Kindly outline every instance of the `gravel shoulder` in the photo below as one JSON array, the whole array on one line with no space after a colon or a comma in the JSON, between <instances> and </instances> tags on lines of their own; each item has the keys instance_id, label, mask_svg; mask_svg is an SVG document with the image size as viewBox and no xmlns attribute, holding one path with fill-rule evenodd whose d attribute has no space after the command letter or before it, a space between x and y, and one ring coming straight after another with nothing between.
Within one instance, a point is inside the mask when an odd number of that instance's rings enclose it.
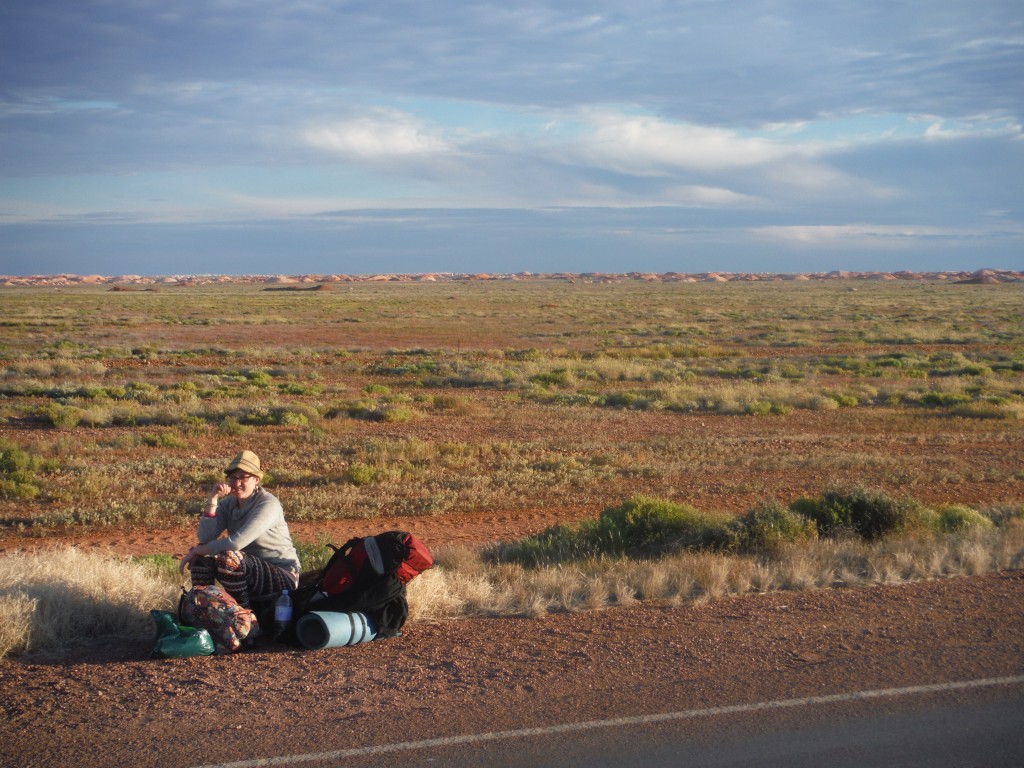
<instances>
[{"instance_id":1,"label":"gravel shoulder","mask_svg":"<svg viewBox=\"0 0 1024 768\"><path fill-rule=\"evenodd\" d=\"M1016 675L1024 671L1024 572L1014 571L975 577L863 588L745 596L688 606L639 605L533 619L479 619L409 624L401 638L354 647L310 652L269 645L232 657L150 661L147 643L84 648L67 657L0 660L0 765L49 766L84 760L95 766L135 764L181 766L360 747L464 734L862 690Z\"/></svg>"}]
</instances>

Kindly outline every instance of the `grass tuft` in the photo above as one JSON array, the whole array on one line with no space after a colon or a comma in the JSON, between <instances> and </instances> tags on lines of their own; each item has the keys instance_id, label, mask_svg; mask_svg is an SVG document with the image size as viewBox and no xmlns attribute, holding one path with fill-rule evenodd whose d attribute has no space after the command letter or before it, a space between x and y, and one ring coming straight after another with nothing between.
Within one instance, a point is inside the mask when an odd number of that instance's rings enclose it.
<instances>
[{"instance_id":1,"label":"grass tuft","mask_svg":"<svg viewBox=\"0 0 1024 768\"><path fill-rule=\"evenodd\" d=\"M25 553L6 554L0 557L0 655L62 650L95 641L138 640L153 635L150 609L174 610L181 581L171 580L159 564L118 559L68 548Z\"/></svg>"}]
</instances>

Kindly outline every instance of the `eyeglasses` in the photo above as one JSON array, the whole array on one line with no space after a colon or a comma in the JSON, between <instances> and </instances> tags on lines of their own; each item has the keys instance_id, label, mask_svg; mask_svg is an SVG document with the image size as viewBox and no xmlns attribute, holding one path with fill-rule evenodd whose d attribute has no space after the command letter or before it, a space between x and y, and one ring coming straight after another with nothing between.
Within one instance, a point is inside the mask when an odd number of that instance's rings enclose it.
<instances>
[{"instance_id":1,"label":"eyeglasses","mask_svg":"<svg viewBox=\"0 0 1024 768\"><path fill-rule=\"evenodd\" d=\"M246 474L233 474L227 478L229 484L238 483L244 483L257 478L254 475Z\"/></svg>"}]
</instances>

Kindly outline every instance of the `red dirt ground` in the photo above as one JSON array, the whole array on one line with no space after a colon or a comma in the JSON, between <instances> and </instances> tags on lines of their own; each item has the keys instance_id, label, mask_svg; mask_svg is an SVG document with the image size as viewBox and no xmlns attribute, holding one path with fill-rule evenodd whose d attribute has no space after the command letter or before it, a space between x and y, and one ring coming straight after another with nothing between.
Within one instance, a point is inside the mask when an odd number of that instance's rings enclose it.
<instances>
[{"instance_id":1,"label":"red dirt ground","mask_svg":"<svg viewBox=\"0 0 1024 768\"><path fill-rule=\"evenodd\" d=\"M493 514L456 514L433 517L399 517L307 523L289 522L289 528L294 538L300 541L316 541L322 538L339 545L352 537L378 533L383 530L403 530L411 532L424 540L433 549L449 546L476 546L499 540L511 540L540 531L559 522L564 523L596 515L596 510L519 510ZM162 530L131 529L115 532L111 530L68 532L38 538L22 537L0 538L0 553L51 546L74 546L84 551L103 552L119 555L184 554L194 542L195 528L173 528Z\"/></svg>"}]
</instances>

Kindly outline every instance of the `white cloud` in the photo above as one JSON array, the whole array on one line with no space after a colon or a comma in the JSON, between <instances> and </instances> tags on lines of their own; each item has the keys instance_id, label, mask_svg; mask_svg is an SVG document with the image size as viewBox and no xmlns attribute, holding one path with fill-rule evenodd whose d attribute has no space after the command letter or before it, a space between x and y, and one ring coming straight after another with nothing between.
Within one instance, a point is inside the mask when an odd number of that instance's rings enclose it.
<instances>
[{"instance_id":1,"label":"white cloud","mask_svg":"<svg viewBox=\"0 0 1024 768\"><path fill-rule=\"evenodd\" d=\"M451 152L453 147L440 133L429 130L415 116L389 109L370 116L365 116L310 128L304 132L303 139L310 146L353 160L371 162L396 158L425 157L441 155Z\"/></svg>"},{"instance_id":2,"label":"white cloud","mask_svg":"<svg viewBox=\"0 0 1024 768\"><path fill-rule=\"evenodd\" d=\"M670 122L651 117L604 114L593 118L589 133L583 139L580 153L596 164L630 173L663 173L670 169L689 169L703 171L743 168L766 164L803 152L801 148L759 137L742 137L734 131L721 128Z\"/></svg>"},{"instance_id":3,"label":"white cloud","mask_svg":"<svg viewBox=\"0 0 1024 768\"><path fill-rule=\"evenodd\" d=\"M1016 228L1005 229L997 233L974 227L950 227L907 224L898 225L880 224L858 224L841 225L818 225L770 226L749 229L752 234L768 239L804 245L838 247L848 245L860 247L867 245L874 247L915 246L924 240L949 239L969 239L989 237L996 235L1017 239L1024 234Z\"/></svg>"},{"instance_id":4,"label":"white cloud","mask_svg":"<svg viewBox=\"0 0 1024 768\"><path fill-rule=\"evenodd\" d=\"M934 119L925 130L924 137L929 140L945 140L967 138L976 138L1006 136L1017 139L1022 138L1022 125L1003 119L992 119L984 117L975 120L950 120Z\"/></svg>"},{"instance_id":5,"label":"white cloud","mask_svg":"<svg viewBox=\"0 0 1024 768\"><path fill-rule=\"evenodd\" d=\"M683 205L693 205L713 207L721 207L757 204L757 198L725 188L695 185L682 185L666 189L665 197L667 201Z\"/></svg>"}]
</instances>

